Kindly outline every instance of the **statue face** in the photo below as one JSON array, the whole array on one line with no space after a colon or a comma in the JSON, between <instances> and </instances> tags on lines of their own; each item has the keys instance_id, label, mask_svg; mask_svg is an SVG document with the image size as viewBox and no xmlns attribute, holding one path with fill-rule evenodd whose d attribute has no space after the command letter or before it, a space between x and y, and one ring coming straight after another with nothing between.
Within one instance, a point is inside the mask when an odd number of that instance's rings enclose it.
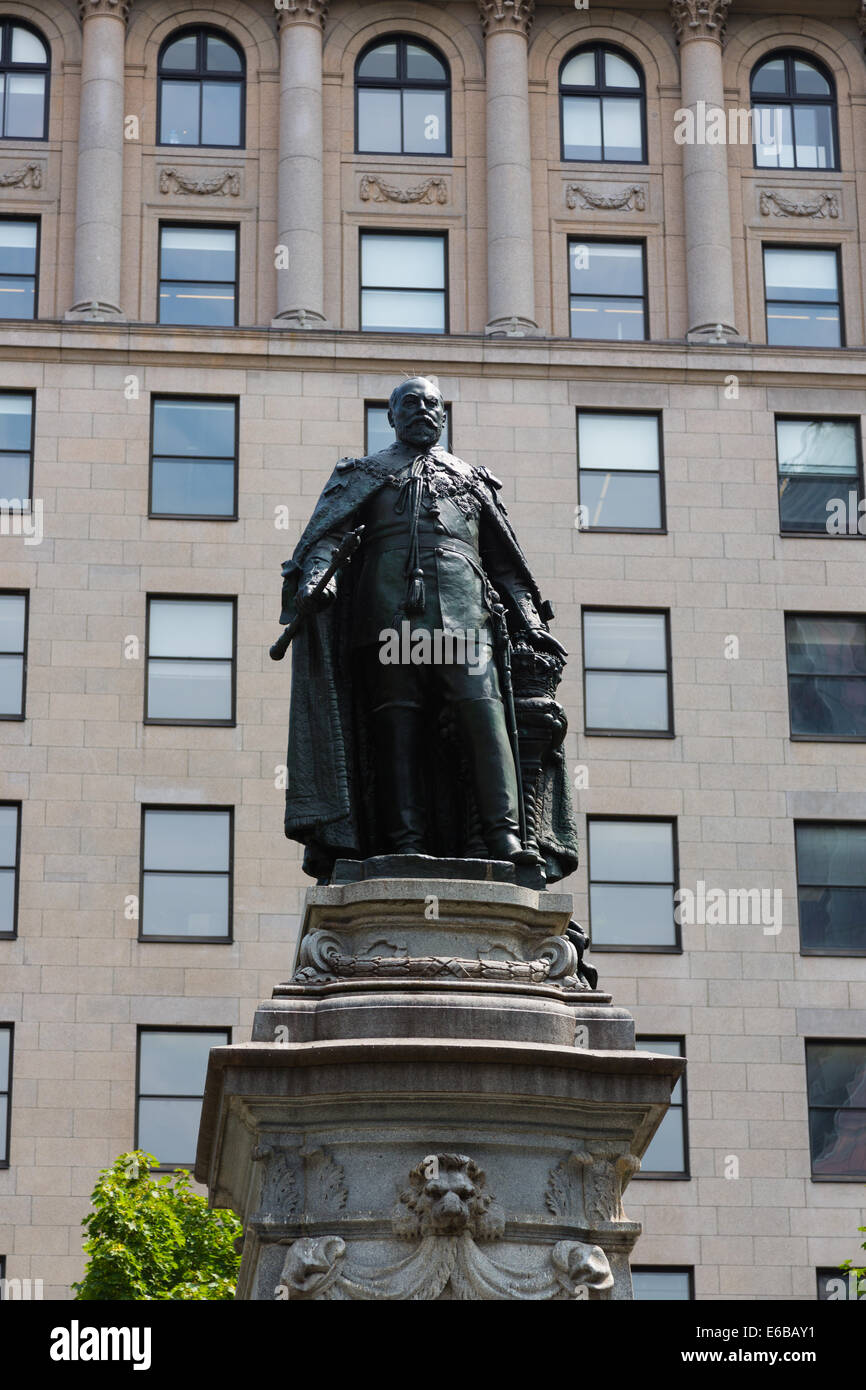
<instances>
[{"instance_id":1,"label":"statue face","mask_svg":"<svg viewBox=\"0 0 866 1390\"><path fill-rule=\"evenodd\" d=\"M444 402L440 390L431 382L421 377L404 382L399 388L388 417L399 440L419 448L429 447L438 441L443 431L445 420Z\"/></svg>"}]
</instances>

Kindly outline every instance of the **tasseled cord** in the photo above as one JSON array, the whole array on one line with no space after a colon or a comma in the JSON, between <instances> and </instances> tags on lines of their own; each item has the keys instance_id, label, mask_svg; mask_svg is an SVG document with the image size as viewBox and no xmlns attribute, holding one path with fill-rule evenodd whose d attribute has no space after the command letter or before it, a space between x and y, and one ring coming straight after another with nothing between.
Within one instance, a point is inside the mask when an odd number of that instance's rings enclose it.
<instances>
[{"instance_id":1,"label":"tasseled cord","mask_svg":"<svg viewBox=\"0 0 866 1390\"><path fill-rule=\"evenodd\" d=\"M409 617L424 613L426 602L424 571L420 564L420 552L418 536L418 529L424 486L424 469L427 455L419 455L413 462L406 484L411 511L409 543L404 573L408 581L404 611ZM405 492L395 508L399 512L404 509L407 498Z\"/></svg>"}]
</instances>

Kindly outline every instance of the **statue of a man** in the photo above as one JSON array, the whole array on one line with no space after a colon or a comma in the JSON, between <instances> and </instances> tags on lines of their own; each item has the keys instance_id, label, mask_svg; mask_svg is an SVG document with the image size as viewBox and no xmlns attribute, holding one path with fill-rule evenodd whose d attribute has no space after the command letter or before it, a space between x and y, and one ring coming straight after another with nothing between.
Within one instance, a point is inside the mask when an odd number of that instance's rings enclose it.
<instances>
[{"instance_id":1,"label":"statue of a man","mask_svg":"<svg viewBox=\"0 0 866 1390\"><path fill-rule=\"evenodd\" d=\"M576 836L564 759L558 747L544 771L532 851L523 842L513 738L503 698L503 651L496 651L496 624L534 653L562 664L565 652L547 628L553 610L543 602L498 496L501 484L486 468L470 466L440 447L446 412L438 386L424 377L401 382L390 397L389 416L397 441L377 454L339 460L283 573L283 623L301 620L294 642L285 833L306 845L304 871L326 882L336 860L399 854L536 862L552 881L576 866ZM355 558L321 587L336 547L359 525L365 529Z\"/></svg>"}]
</instances>

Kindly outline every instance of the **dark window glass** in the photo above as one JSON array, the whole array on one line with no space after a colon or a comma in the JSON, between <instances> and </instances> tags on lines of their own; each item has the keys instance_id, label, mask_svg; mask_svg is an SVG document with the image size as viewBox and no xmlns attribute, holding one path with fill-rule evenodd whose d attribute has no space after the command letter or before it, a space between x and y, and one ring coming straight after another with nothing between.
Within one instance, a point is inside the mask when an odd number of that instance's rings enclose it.
<instances>
[{"instance_id":1,"label":"dark window glass","mask_svg":"<svg viewBox=\"0 0 866 1390\"><path fill-rule=\"evenodd\" d=\"M806 1057L812 1177L844 1179L866 1179L866 1041L806 1041Z\"/></svg>"},{"instance_id":2,"label":"dark window glass","mask_svg":"<svg viewBox=\"0 0 866 1390\"><path fill-rule=\"evenodd\" d=\"M801 950L808 952L834 954L866 954L866 823L817 823L799 823L795 828L796 841Z\"/></svg>"},{"instance_id":3,"label":"dark window glass","mask_svg":"<svg viewBox=\"0 0 866 1390\"><path fill-rule=\"evenodd\" d=\"M644 135L645 105L642 71L636 62L623 53L599 44L581 49L566 60L560 72L562 155L563 160L643 163L646 159Z\"/></svg>"},{"instance_id":4,"label":"dark window glass","mask_svg":"<svg viewBox=\"0 0 866 1390\"><path fill-rule=\"evenodd\" d=\"M245 83L244 78L244 60L232 41L205 27L168 39L162 49L159 62L159 143L168 145L238 147L243 145Z\"/></svg>"},{"instance_id":5,"label":"dark window glass","mask_svg":"<svg viewBox=\"0 0 866 1390\"><path fill-rule=\"evenodd\" d=\"M145 939L229 939L231 922L231 855L232 819L230 810L174 808L149 808L144 810L142 871L141 937Z\"/></svg>"},{"instance_id":6,"label":"dark window glass","mask_svg":"<svg viewBox=\"0 0 866 1390\"><path fill-rule=\"evenodd\" d=\"M840 1301L866 1299L866 1278L859 1280L853 1272L831 1267L823 1267L816 1270L817 1282L817 1301Z\"/></svg>"},{"instance_id":7,"label":"dark window glass","mask_svg":"<svg viewBox=\"0 0 866 1390\"><path fill-rule=\"evenodd\" d=\"M835 169L837 165L835 132L836 126L835 91L830 77L816 61L789 52L768 57L754 70L752 78L752 107L755 125L754 153L756 166L762 168L788 168Z\"/></svg>"},{"instance_id":8,"label":"dark window glass","mask_svg":"<svg viewBox=\"0 0 866 1390\"><path fill-rule=\"evenodd\" d=\"M33 397L30 393L0 392L0 497L5 507L20 507L31 499L32 460L33 456Z\"/></svg>"},{"instance_id":9,"label":"dark window glass","mask_svg":"<svg viewBox=\"0 0 866 1390\"><path fill-rule=\"evenodd\" d=\"M622 530L663 529L659 439L660 423L658 415L621 412L578 411L579 503L585 510L581 524L583 529Z\"/></svg>"},{"instance_id":10,"label":"dark window glass","mask_svg":"<svg viewBox=\"0 0 866 1390\"><path fill-rule=\"evenodd\" d=\"M776 417L776 429L781 528L782 532L825 534L858 534L859 506L863 494L858 426L853 421L797 417Z\"/></svg>"},{"instance_id":11,"label":"dark window glass","mask_svg":"<svg viewBox=\"0 0 866 1390\"><path fill-rule=\"evenodd\" d=\"M153 516L234 517L236 512L237 432L237 401L206 398L155 398L153 405L151 493L150 511Z\"/></svg>"},{"instance_id":12,"label":"dark window glass","mask_svg":"<svg viewBox=\"0 0 866 1390\"><path fill-rule=\"evenodd\" d=\"M366 331L441 333L446 332L445 237L441 235L382 234L361 232L361 328Z\"/></svg>"},{"instance_id":13,"label":"dark window glass","mask_svg":"<svg viewBox=\"0 0 866 1390\"><path fill-rule=\"evenodd\" d=\"M0 592L0 719L15 719L23 717L24 708L26 624L27 616L27 595Z\"/></svg>"},{"instance_id":14,"label":"dark window glass","mask_svg":"<svg viewBox=\"0 0 866 1390\"><path fill-rule=\"evenodd\" d=\"M162 226L161 231L159 309L159 323L174 324L226 326L236 323L237 281L237 232L234 228L203 226Z\"/></svg>"},{"instance_id":15,"label":"dark window glass","mask_svg":"<svg viewBox=\"0 0 866 1390\"><path fill-rule=\"evenodd\" d=\"M20 841L20 804L0 802L0 936L13 937L17 931L17 907Z\"/></svg>"},{"instance_id":16,"label":"dark window glass","mask_svg":"<svg viewBox=\"0 0 866 1390\"><path fill-rule=\"evenodd\" d=\"M50 57L47 43L37 32L11 19L2 19L0 23L0 137L7 139L43 139L47 138L48 88Z\"/></svg>"},{"instance_id":17,"label":"dark window glass","mask_svg":"<svg viewBox=\"0 0 866 1390\"><path fill-rule=\"evenodd\" d=\"M589 897L592 947L637 950L649 948L677 950L678 942L674 897L676 883L674 824L670 821L589 819L587 828L589 849Z\"/></svg>"},{"instance_id":18,"label":"dark window glass","mask_svg":"<svg viewBox=\"0 0 866 1390\"><path fill-rule=\"evenodd\" d=\"M673 1088L670 1105L643 1156L639 1176L659 1178L688 1176L688 1140L685 1081L681 1076ZM636 1046L641 1050L681 1057L685 1056L684 1038L642 1036L636 1039Z\"/></svg>"},{"instance_id":19,"label":"dark window glass","mask_svg":"<svg viewBox=\"0 0 866 1390\"><path fill-rule=\"evenodd\" d=\"M866 738L866 618L807 615L789 615L786 623L791 731L794 738L843 740Z\"/></svg>"},{"instance_id":20,"label":"dark window glass","mask_svg":"<svg viewBox=\"0 0 866 1390\"><path fill-rule=\"evenodd\" d=\"M837 252L830 249L772 248L764 247L764 260L768 343L773 345L825 347L841 346L842 341Z\"/></svg>"},{"instance_id":21,"label":"dark window glass","mask_svg":"<svg viewBox=\"0 0 866 1390\"><path fill-rule=\"evenodd\" d=\"M448 155L450 151L450 81L448 68L443 58L430 46L403 38L392 38L368 48L359 60L356 71L356 148L358 152L427 155Z\"/></svg>"},{"instance_id":22,"label":"dark window glass","mask_svg":"<svg viewBox=\"0 0 866 1390\"><path fill-rule=\"evenodd\" d=\"M572 239L569 243L571 337L580 339L643 340L646 336L646 319L643 244L626 242L579 242Z\"/></svg>"},{"instance_id":23,"label":"dark window glass","mask_svg":"<svg viewBox=\"0 0 866 1390\"><path fill-rule=\"evenodd\" d=\"M694 1299L693 1284L693 1270L689 1267L652 1268L632 1266L632 1278L635 1301L690 1301Z\"/></svg>"},{"instance_id":24,"label":"dark window glass","mask_svg":"<svg viewBox=\"0 0 866 1390\"><path fill-rule=\"evenodd\" d=\"M230 1042L230 1029L140 1029L139 1036L137 1126L136 1148L154 1154L161 1168L192 1165L195 1159L200 1115L210 1049Z\"/></svg>"},{"instance_id":25,"label":"dark window glass","mask_svg":"<svg viewBox=\"0 0 866 1390\"><path fill-rule=\"evenodd\" d=\"M13 1026L4 1023L0 1028L0 1167L9 1167L9 1149L11 1113Z\"/></svg>"},{"instance_id":26,"label":"dark window glass","mask_svg":"<svg viewBox=\"0 0 866 1390\"><path fill-rule=\"evenodd\" d=\"M173 599L154 598L149 601L146 718L149 722L229 724L234 723L234 605L232 601L193 598Z\"/></svg>"},{"instance_id":27,"label":"dark window glass","mask_svg":"<svg viewBox=\"0 0 866 1390\"><path fill-rule=\"evenodd\" d=\"M668 662L667 619L664 613L588 610L584 614L585 732L664 734L671 732L670 676Z\"/></svg>"},{"instance_id":28,"label":"dark window glass","mask_svg":"<svg viewBox=\"0 0 866 1390\"><path fill-rule=\"evenodd\" d=\"M36 313L38 225L36 220L0 219L0 318L13 319L33 319Z\"/></svg>"},{"instance_id":29,"label":"dark window glass","mask_svg":"<svg viewBox=\"0 0 866 1390\"><path fill-rule=\"evenodd\" d=\"M395 442L396 436L388 420L388 407L386 403L365 403L365 453L370 454L378 452L388 447ZM447 451L451 452L451 407L446 403L445 410L445 425L439 441L440 446Z\"/></svg>"}]
</instances>

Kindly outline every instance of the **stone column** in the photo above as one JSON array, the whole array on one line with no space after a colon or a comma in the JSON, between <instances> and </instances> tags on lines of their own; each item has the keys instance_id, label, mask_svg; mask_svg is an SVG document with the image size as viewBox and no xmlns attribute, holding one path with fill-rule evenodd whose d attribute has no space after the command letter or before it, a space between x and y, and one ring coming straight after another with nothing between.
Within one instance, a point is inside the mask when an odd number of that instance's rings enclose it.
<instances>
[{"instance_id":1,"label":"stone column","mask_svg":"<svg viewBox=\"0 0 866 1390\"><path fill-rule=\"evenodd\" d=\"M688 309L688 339L721 341L738 336L734 323L734 302L727 144L711 144L692 138L683 145L683 169ZM725 110L722 59L724 29L731 0L671 0L671 16L680 51L682 107L694 114L694 136L698 136L698 120L703 127L715 109Z\"/></svg>"},{"instance_id":2,"label":"stone column","mask_svg":"<svg viewBox=\"0 0 866 1390\"><path fill-rule=\"evenodd\" d=\"M279 160L278 172L278 243L284 249L277 260L277 315L273 326L289 328L320 328L328 326L324 317L322 47L322 34L328 7L324 0L290 0L277 11L280 49Z\"/></svg>"},{"instance_id":3,"label":"stone column","mask_svg":"<svg viewBox=\"0 0 866 1390\"><path fill-rule=\"evenodd\" d=\"M528 80L528 35L534 15L535 0L478 0L486 47L487 212L488 240L488 322L485 332L499 336L536 336L534 293L533 214L530 148Z\"/></svg>"},{"instance_id":4,"label":"stone column","mask_svg":"<svg viewBox=\"0 0 866 1390\"><path fill-rule=\"evenodd\" d=\"M79 122L74 281L74 302L67 317L106 319L125 317L120 306L122 218L125 27L132 0L78 0L83 32Z\"/></svg>"}]
</instances>

